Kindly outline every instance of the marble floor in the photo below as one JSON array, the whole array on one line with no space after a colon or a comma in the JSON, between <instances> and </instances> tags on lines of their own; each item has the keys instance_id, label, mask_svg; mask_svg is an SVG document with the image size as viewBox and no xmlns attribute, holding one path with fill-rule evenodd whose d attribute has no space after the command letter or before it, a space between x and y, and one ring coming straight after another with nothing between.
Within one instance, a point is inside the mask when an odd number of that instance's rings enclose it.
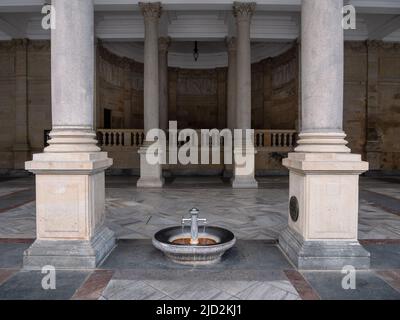
<instances>
[{"instance_id":1,"label":"marble floor","mask_svg":"<svg viewBox=\"0 0 400 320\"><path fill-rule=\"evenodd\" d=\"M30 244L35 235L35 201L34 180L29 177L13 179L0 178L0 299L134 299L199 300L216 299L231 300L264 299L270 300L327 299L400 299L400 177L361 178L360 199L359 237L362 243L371 253L371 270L357 272L357 285L355 290L345 290L340 286L343 275L339 272L302 272L295 270L275 244L278 234L287 224L288 177L259 177L260 188L256 190L232 190L226 180L215 177L180 177L168 179L165 188L160 190L140 190L135 187L136 177L106 177L106 217L108 226L115 231L119 239L118 246L98 269L81 271L57 271L57 290L42 290L41 283L43 276L40 272L22 270L22 253ZM191 267L177 265L169 261L151 245L150 239L155 231L177 223L193 206L197 207L210 224L230 228L236 235L239 241L224 257L221 263L212 267Z\"/></svg>"},{"instance_id":2,"label":"marble floor","mask_svg":"<svg viewBox=\"0 0 400 320\"><path fill-rule=\"evenodd\" d=\"M218 177L179 177L168 180L164 189L140 190L135 187L136 177L106 177L106 223L116 234L119 239L150 239L156 231L167 226L176 225L185 214L193 207L199 208L201 216L207 218L209 224L230 228L239 239L252 240L277 239L280 232L287 224L288 190L288 177L259 177L259 190L232 190L228 182ZM400 177L388 177L386 178L361 178L360 193L359 239L400 239ZM35 219L34 180L30 178L6 179L0 180L0 238L35 238Z\"/></svg>"},{"instance_id":3,"label":"marble floor","mask_svg":"<svg viewBox=\"0 0 400 320\"><path fill-rule=\"evenodd\" d=\"M212 266L202 266L194 267L175 264L166 259L161 253L153 247L150 240L119 240L118 245L107 259L98 269L78 271L56 270L56 289L43 290L42 281L45 275L40 272L21 269L23 252L30 244L32 240L2 239L0 243L0 300L18 299L107 300L195 300L199 301L212 300L286 300L358 299L400 299L400 256L399 252L400 242L393 243L377 242L364 243L365 248L371 252L371 270L356 272L355 289L344 290L342 286L343 273L332 271L297 271L287 260L276 245L267 240L238 240L237 244L224 255L220 263Z\"/></svg>"}]
</instances>

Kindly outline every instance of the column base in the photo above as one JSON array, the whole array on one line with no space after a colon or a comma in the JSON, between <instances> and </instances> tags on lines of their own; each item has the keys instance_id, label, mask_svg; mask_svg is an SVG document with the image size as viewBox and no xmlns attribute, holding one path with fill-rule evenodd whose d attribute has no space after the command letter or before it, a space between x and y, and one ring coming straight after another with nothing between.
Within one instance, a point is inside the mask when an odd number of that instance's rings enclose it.
<instances>
[{"instance_id":1,"label":"column base","mask_svg":"<svg viewBox=\"0 0 400 320\"><path fill-rule=\"evenodd\" d=\"M231 180L232 188L236 188L241 189L239 188L249 189L253 189L258 188L258 183L256 179L252 176L233 176Z\"/></svg>"},{"instance_id":2,"label":"column base","mask_svg":"<svg viewBox=\"0 0 400 320\"><path fill-rule=\"evenodd\" d=\"M114 232L106 227L102 227L90 240L37 240L24 252L23 263L24 269L40 269L44 266L49 265L53 266L57 269L93 269L100 265L115 247L116 243Z\"/></svg>"},{"instance_id":3,"label":"column base","mask_svg":"<svg viewBox=\"0 0 400 320\"><path fill-rule=\"evenodd\" d=\"M162 188L165 182L165 180L162 176L161 178L155 177L141 177L137 182L137 187L140 188Z\"/></svg>"},{"instance_id":4,"label":"column base","mask_svg":"<svg viewBox=\"0 0 400 320\"><path fill-rule=\"evenodd\" d=\"M239 146L235 145L233 154L234 156L234 164L232 165L233 171L233 175L231 181L232 188L242 188L251 189L258 188L258 183L255 178L255 155L257 152L253 146L254 141L251 141L252 145L248 147L248 141L243 140ZM242 159L239 158L242 157Z\"/></svg>"},{"instance_id":5,"label":"column base","mask_svg":"<svg viewBox=\"0 0 400 320\"><path fill-rule=\"evenodd\" d=\"M349 265L357 269L369 269L370 265L370 255L368 251L363 248L357 240L342 240L338 241L328 240L313 240L305 241L298 233L288 227L281 234L279 238L279 246L289 259L298 269L305 270L340 270L345 266Z\"/></svg>"},{"instance_id":6,"label":"column base","mask_svg":"<svg viewBox=\"0 0 400 320\"><path fill-rule=\"evenodd\" d=\"M359 190L358 186L360 174L368 169L368 163L361 161L361 155L346 153L296 153L289 153L289 157L283 160L283 165L289 169L289 206L288 229L281 234L279 245L289 258L299 269L324 270L338 270L347 264L359 269L367 269L369 265L369 253L357 242L358 220Z\"/></svg>"},{"instance_id":7,"label":"column base","mask_svg":"<svg viewBox=\"0 0 400 320\"><path fill-rule=\"evenodd\" d=\"M35 154L32 161L26 163L26 169L36 174L36 235L37 239L30 248L25 251L23 262L25 269L35 269L48 265L63 269L83 269L94 268L99 265L115 246L115 240L114 233L105 227L105 170L113 164L105 152L95 152L91 153L47 153Z\"/></svg>"},{"instance_id":8,"label":"column base","mask_svg":"<svg viewBox=\"0 0 400 320\"><path fill-rule=\"evenodd\" d=\"M147 162L146 155L148 149L148 145L144 144L139 150L138 152L140 156L140 177L137 183L137 188L159 188L163 187L164 183L164 179L162 175L162 164L151 164Z\"/></svg>"}]
</instances>

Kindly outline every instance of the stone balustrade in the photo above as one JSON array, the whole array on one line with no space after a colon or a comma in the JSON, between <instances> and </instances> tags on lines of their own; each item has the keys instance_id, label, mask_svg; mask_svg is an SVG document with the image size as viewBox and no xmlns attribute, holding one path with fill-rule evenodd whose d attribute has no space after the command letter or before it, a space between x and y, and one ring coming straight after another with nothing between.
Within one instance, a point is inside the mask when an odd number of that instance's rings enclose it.
<instances>
[{"instance_id":1,"label":"stone balustrade","mask_svg":"<svg viewBox=\"0 0 400 320\"><path fill-rule=\"evenodd\" d=\"M140 147L143 143L145 137L143 129L97 129L97 137L99 145L103 150L119 150L135 148Z\"/></svg>"},{"instance_id":2,"label":"stone balustrade","mask_svg":"<svg viewBox=\"0 0 400 320\"><path fill-rule=\"evenodd\" d=\"M104 151L119 150L126 150L140 147L143 143L145 137L143 129L97 129L97 138L100 146ZM295 130L281 130L257 129L255 132L255 145L257 149L267 151L274 151L289 152L295 147L297 131ZM198 137L198 142L200 145L201 139L200 130L196 130ZM179 141L178 146L184 145L184 141ZM221 145L223 145L223 138L221 138ZM211 146L211 137L209 143Z\"/></svg>"},{"instance_id":3,"label":"stone balustrade","mask_svg":"<svg viewBox=\"0 0 400 320\"><path fill-rule=\"evenodd\" d=\"M291 151L294 149L296 142L296 138L297 134L296 130L255 130L255 145L257 149L262 149L268 151L279 151L286 152Z\"/></svg>"}]
</instances>

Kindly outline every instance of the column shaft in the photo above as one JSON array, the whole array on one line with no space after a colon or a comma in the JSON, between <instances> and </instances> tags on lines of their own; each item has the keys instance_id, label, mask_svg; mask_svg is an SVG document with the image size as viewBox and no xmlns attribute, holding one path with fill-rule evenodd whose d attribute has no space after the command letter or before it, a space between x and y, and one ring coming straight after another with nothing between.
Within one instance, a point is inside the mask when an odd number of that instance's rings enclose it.
<instances>
[{"instance_id":1,"label":"column shaft","mask_svg":"<svg viewBox=\"0 0 400 320\"><path fill-rule=\"evenodd\" d=\"M254 177L255 173L255 160L254 137L252 136L250 141L246 141L244 130L251 129L251 55L250 28L251 20L256 4L252 2L234 2L233 12L236 19L237 29L236 83L236 111L235 120L236 128L243 130L240 141L234 140L234 176L232 180L232 188L257 188L258 184Z\"/></svg>"},{"instance_id":2,"label":"column shaft","mask_svg":"<svg viewBox=\"0 0 400 320\"><path fill-rule=\"evenodd\" d=\"M157 94L159 91L159 71L158 48L158 23L161 12L161 5L158 3L140 3L140 4L144 18L145 30L144 53L144 129L146 133L149 129L159 128L159 95Z\"/></svg>"},{"instance_id":3,"label":"column shaft","mask_svg":"<svg viewBox=\"0 0 400 320\"><path fill-rule=\"evenodd\" d=\"M139 3L144 19L145 28L144 61L144 128L145 134L152 129L160 129L159 115L160 109L160 93L159 64L159 52L158 48L159 38L159 19L161 15L161 4L158 2L151 2L143 3ZM155 187L162 187L164 181L162 177L162 170L161 163L150 164L147 159L147 155L148 147L155 141L146 141L139 151L140 157L140 178L137 183L138 187L148 188Z\"/></svg>"},{"instance_id":4,"label":"column shaft","mask_svg":"<svg viewBox=\"0 0 400 320\"><path fill-rule=\"evenodd\" d=\"M232 130L237 127L236 122L236 97L237 99L236 91L236 87L237 71L236 73L237 65L237 61L236 57L237 53L236 44L236 38L232 37L228 38L226 42L228 51L228 68L227 99L227 127Z\"/></svg>"},{"instance_id":5,"label":"column shaft","mask_svg":"<svg viewBox=\"0 0 400 320\"><path fill-rule=\"evenodd\" d=\"M160 128L164 130L168 129L168 48L171 40L167 37L160 37L159 40L159 102L160 124Z\"/></svg>"},{"instance_id":6,"label":"column shaft","mask_svg":"<svg viewBox=\"0 0 400 320\"><path fill-rule=\"evenodd\" d=\"M252 15L255 9L255 3L235 3L234 8L234 14L236 18L237 28L237 64L236 95L237 104L236 123L238 128L243 129L251 129L251 59L250 36L250 24Z\"/></svg>"},{"instance_id":7,"label":"column shaft","mask_svg":"<svg viewBox=\"0 0 400 320\"><path fill-rule=\"evenodd\" d=\"M302 109L302 131L300 135L299 146L295 151L304 152L350 152L344 139L345 135L342 130L343 112L343 84L344 62L344 43L342 23L342 11L343 1L331 0L324 1L302 0L301 51L302 71L301 75Z\"/></svg>"}]
</instances>

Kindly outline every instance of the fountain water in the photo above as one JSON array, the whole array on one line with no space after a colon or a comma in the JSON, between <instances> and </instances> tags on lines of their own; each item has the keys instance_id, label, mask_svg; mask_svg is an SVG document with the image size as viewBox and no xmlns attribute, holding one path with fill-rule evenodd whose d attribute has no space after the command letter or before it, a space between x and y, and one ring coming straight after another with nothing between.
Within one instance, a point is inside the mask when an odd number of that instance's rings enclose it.
<instances>
[{"instance_id":1,"label":"fountain water","mask_svg":"<svg viewBox=\"0 0 400 320\"><path fill-rule=\"evenodd\" d=\"M159 231L153 236L153 245L173 261L178 263L195 265L200 264L208 264L218 262L223 254L235 244L236 240L234 234L230 231L219 227L211 226L206 226L207 220L199 218L199 210L193 207L190 211L190 218L182 218L181 222L181 226L170 227ZM190 221L190 232L185 231L185 224ZM199 233L199 223L204 224L202 229Z\"/></svg>"}]
</instances>

